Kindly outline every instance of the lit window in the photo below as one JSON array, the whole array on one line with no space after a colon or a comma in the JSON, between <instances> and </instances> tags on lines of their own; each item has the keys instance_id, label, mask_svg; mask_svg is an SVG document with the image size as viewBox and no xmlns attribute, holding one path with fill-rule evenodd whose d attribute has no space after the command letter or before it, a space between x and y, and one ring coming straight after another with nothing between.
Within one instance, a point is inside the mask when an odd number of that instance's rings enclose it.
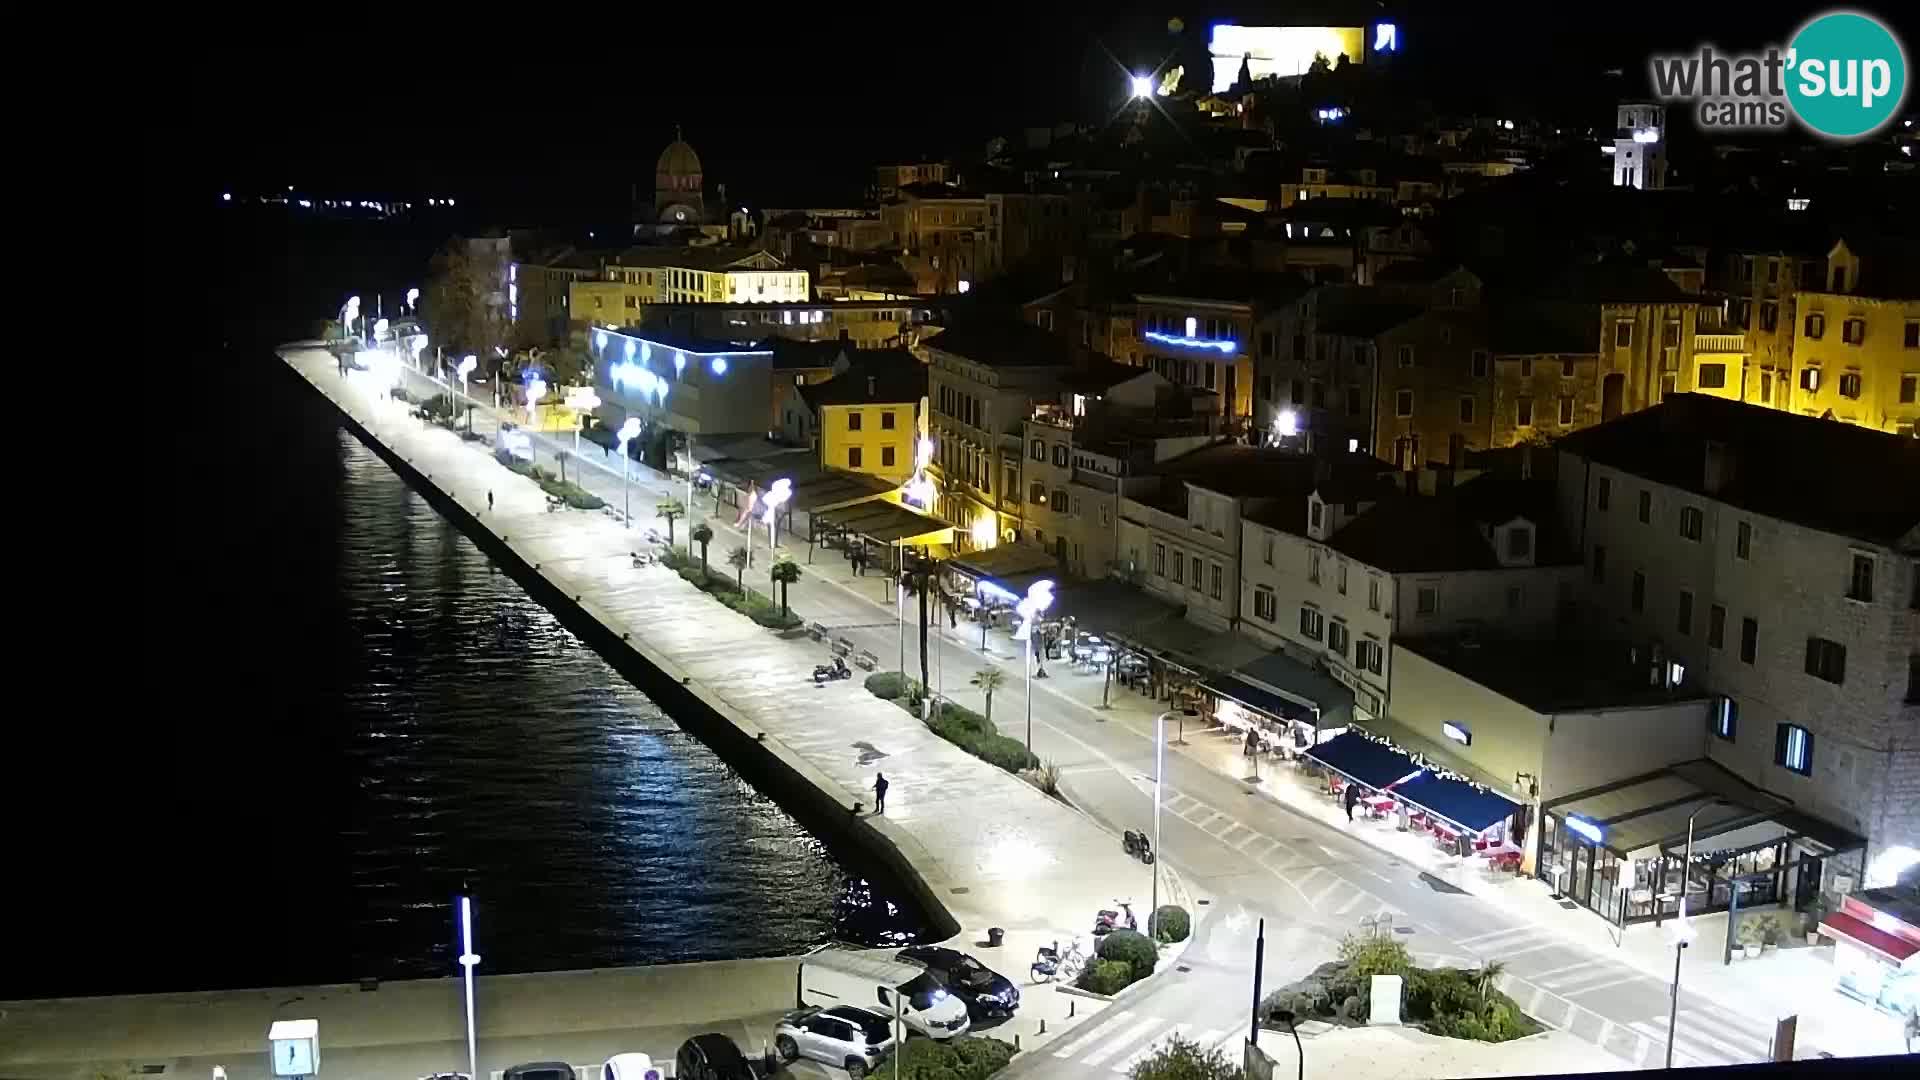
<instances>
[{"instance_id":1,"label":"lit window","mask_svg":"<svg viewBox=\"0 0 1920 1080\"><path fill-rule=\"evenodd\" d=\"M1775 764L1802 775L1812 775L1813 735L1806 729L1798 725L1784 723L1777 726Z\"/></svg>"},{"instance_id":2,"label":"lit window","mask_svg":"<svg viewBox=\"0 0 1920 1080\"><path fill-rule=\"evenodd\" d=\"M1712 733L1725 741L1737 741L1738 705L1731 697L1719 696L1714 701L1711 715Z\"/></svg>"}]
</instances>

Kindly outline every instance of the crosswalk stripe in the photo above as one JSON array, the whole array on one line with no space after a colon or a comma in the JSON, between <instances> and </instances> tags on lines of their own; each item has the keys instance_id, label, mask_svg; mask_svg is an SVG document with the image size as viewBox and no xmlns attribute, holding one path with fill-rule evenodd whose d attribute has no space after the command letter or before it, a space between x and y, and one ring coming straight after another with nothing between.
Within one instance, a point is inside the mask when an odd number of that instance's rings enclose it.
<instances>
[{"instance_id":1,"label":"crosswalk stripe","mask_svg":"<svg viewBox=\"0 0 1920 1080\"><path fill-rule=\"evenodd\" d=\"M1647 978L1642 973L1610 964L1601 967L1569 974L1552 979L1542 980L1561 993L1583 993L1604 987L1610 987ZM1538 975L1527 977L1538 979Z\"/></svg>"},{"instance_id":2,"label":"crosswalk stripe","mask_svg":"<svg viewBox=\"0 0 1920 1080\"><path fill-rule=\"evenodd\" d=\"M1335 915L1346 915L1354 908L1368 899L1365 893L1355 892L1357 893L1335 911Z\"/></svg>"},{"instance_id":3,"label":"crosswalk stripe","mask_svg":"<svg viewBox=\"0 0 1920 1080\"><path fill-rule=\"evenodd\" d=\"M1112 1071L1118 1073L1129 1073L1134 1065L1145 1059L1159 1047L1167 1043L1175 1037L1184 1036L1191 1026L1187 1023L1178 1023L1160 1034L1124 1060L1112 1067Z\"/></svg>"},{"instance_id":4,"label":"crosswalk stripe","mask_svg":"<svg viewBox=\"0 0 1920 1080\"><path fill-rule=\"evenodd\" d=\"M1664 1055L1666 1034L1663 1022L1659 1028L1646 1021L1636 1021L1628 1025L1631 1029L1646 1038L1651 1045L1649 1053L1650 1060L1664 1062ZM1681 1064L1713 1065L1724 1064L1717 1056L1702 1056L1684 1035L1675 1039L1675 1061Z\"/></svg>"},{"instance_id":5,"label":"crosswalk stripe","mask_svg":"<svg viewBox=\"0 0 1920 1080\"><path fill-rule=\"evenodd\" d=\"M1458 939L1455 944L1464 945L1473 945L1498 939L1531 935L1535 932L1536 928L1529 926L1513 926L1486 933Z\"/></svg>"},{"instance_id":6,"label":"crosswalk stripe","mask_svg":"<svg viewBox=\"0 0 1920 1080\"><path fill-rule=\"evenodd\" d=\"M1325 867L1316 865L1312 867L1302 876L1291 882L1297 887L1303 888L1307 883L1325 872Z\"/></svg>"},{"instance_id":7,"label":"crosswalk stripe","mask_svg":"<svg viewBox=\"0 0 1920 1080\"><path fill-rule=\"evenodd\" d=\"M1333 893L1348 884L1337 877L1328 887L1310 901L1310 907L1317 908Z\"/></svg>"},{"instance_id":8,"label":"crosswalk stripe","mask_svg":"<svg viewBox=\"0 0 1920 1080\"><path fill-rule=\"evenodd\" d=\"M1525 945L1519 948L1506 948L1503 944L1501 947L1500 959L1509 960L1514 957L1544 950L1564 947L1562 942L1555 940L1549 940Z\"/></svg>"},{"instance_id":9,"label":"crosswalk stripe","mask_svg":"<svg viewBox=\"0 0 1920 1080\"><path fill-rule=\"evenodd\" d=\"M1252 833L1248 839L1236 845L1236 850L1245 851L1247 847L1256 841L1264 842L1268 848L1255 856L1263 855L1271 851L1278 843L1271 838L1259 833Z\"/></svg>"},{"instance_id":10,"label":"crosswalk stripe","mask_svg":"<svg viewBox=\"0 0 1920 1080\"><path fill-rule=\"evenodd\" d=\"M1765 1060L1765 1048L1744 1047L1721 1038L1702 1024L1688 1024L1683 1009L1682 1022L1675 1039L1676 1047L1689 1047L1696 1057L1727 1063L1743 1063ZM1666 1036L1666 1017L1660 1017L1653 1021L1643 1022L1663 1043Z\"/></svg>"},{"instance_id":11,"label":"crosswalk stripe","mask_svg":"<svg viewBox=\"0 0 1920 1080\"><path fill-rule=\"evenodd\" d=\"M1204 1051L1211 1048L1222 1048L1228 1037L1238 1037L1236 1032L1219 1029L1207 1029L1194 1038L1194 1042Z\"/></svg>"},{"instance_id":12,"label":"crosswalk stripe","mask_svg":"<svg viewBox=\"0 0 1920 1080\"><path fill-rule=\"evenodd\" d=\"M1165 1023L1160 1017L1143 1017L1140 1022L1129 1027L1104 1045L1081 1058L1081 1063L1088 1066L1097 1066L1135 1043L1141 1038Z\"/></svg>"},{"instance_id":13,"label":"crosswalk stripe","mask_svg":"<svg viewBox=\"0 0 1920 1080\"><path fill-rule=\"evenodd\" d=\"M1053 1055L1058 1058L1069 1058L1111 1031L1118 1022L1132 1015L1131 1011L1123 1010L1071 1041L1058 1048Z\"/></svg>"}]
</instances>

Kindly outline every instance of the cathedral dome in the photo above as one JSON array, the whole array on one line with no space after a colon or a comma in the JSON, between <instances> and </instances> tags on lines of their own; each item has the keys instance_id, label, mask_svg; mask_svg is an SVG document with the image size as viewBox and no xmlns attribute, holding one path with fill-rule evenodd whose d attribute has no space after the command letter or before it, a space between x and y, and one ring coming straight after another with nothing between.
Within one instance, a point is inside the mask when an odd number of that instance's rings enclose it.
<instances>
[{"instance_id":1,"label":"cathedral dome","mask_svg":"<svg viewBox=\"0 0 1920 1080\"><path fill-rule=\"evenodd\" d=\"M683 139L677 139L668 146L659 157L656 171L660 176L689 177L699 177L703 171L699 157L693 148Z\"/></svg>"}]
</instances>

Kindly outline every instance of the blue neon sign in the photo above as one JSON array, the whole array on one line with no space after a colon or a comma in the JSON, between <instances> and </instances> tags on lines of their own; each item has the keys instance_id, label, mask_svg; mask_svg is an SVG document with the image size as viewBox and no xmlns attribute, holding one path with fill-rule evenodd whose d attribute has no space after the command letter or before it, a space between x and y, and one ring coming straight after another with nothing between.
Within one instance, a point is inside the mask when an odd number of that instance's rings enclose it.
<instances>
[{"instance_id":1,"label":"blue neon sign","mask_svg":"<svg viewBox=\"0 0 1920 1080\"><path fill-rule=\"evenodd\" d=\"M1149 340L1177 347L1214 349L1226 354L1231 354L1237 351L1237 342L1231 339L1207 339L1183 336L1156 331L1146 331L1143 336Z\"/></svg>"},{"instance_id":2,"label":"blue neon sign","mask_svg":"<svg viewBox=\"0 0 1920 1080\"><path fill-rule=\"evenodd\" d=\"M1566 816L1563 820L1566 827L1573 832L1596 844L1604 843L1604 829L1599 824L1574 816Z\"/></svg>"}]
</instances>

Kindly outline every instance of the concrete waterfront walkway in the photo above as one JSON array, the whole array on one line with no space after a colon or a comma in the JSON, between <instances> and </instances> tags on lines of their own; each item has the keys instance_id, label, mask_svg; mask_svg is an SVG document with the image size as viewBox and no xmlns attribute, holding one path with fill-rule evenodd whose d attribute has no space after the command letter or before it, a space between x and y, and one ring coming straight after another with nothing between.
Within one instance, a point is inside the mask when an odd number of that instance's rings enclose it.
<instances>
[{"instance_id":1,"label":"concrete waterfront walkway","mask_svg":"<svg viewBox=\"0 0 1920 1080\"><path fill-rule=\"evenodd\" d=\"M1344 812L1296 772L1270 759L1262 761L1258 783L1246 783L1249 768L1236 739L1189 730L1187 745L1170 748L1168 768L1176 776L1181 762L1201 768L1279 813L1253 814L1218 803L1219 810L1259 828L1257 817L1313 820L1374 850L1392 862L1481 900L1495 920L1431 952L1470 964L1559 943L1562 954L1586 954L1595 979L1624 967L1640 977L1626 988L1645 998L1648 986L1669 984L1673 970L1672 940L1666 929L1640 925L1622 932L1584 909L1567 909L1550 900L1547 885L1534 879L1486 873L1484 862L1443 852L1418 833L1400 833L1391 822L1346 823ZM1749 1029L1745 1038L1699 1048L1733 1060L1752 1060L1774 1018L1798 1014L1801 1057L1815 1047L1848 1054L1898 1052L1905 1047L1897 1020L1832 991L1831 950L1789 949L1755 961L1720 962L1726 917L1697 919L1698 938L1684 956L1682 982L1688 994L1739 1016ZM1155 716L1163 704L1115 685L1103 693L1102 678L1057 662L1048 665L1051 678L1033 681L1033 746L1043 757L1069 764L1064 790L1113 829L1148 827L1139 799L1117 804L1099 779L1121 773L1137 791L1145 786ZM918 676L917 603L911 598L901 641L884 573L856 577L840 552L821 549L790 592L795 611L870 650L890 669L904 656L907 672ZM1003 631L991 631L983 651L977 626L950 628L936 618L929 662L936 691L980 711L985 703L968 681L976 669L993 664L1008 676L992 710L1004 733L1020 736L1026 709L1022 656ZM1514 996L1551 1014L1564 1003L1569 1027L1585 1023L1597 1043L1606 1044L1637 1010L1610 1007L1592 1014L1543 986L1523 982ZM628 473L637 547L640 527L666 525L652 518L657 500L685 497L684 483L636 464ZM586 485L618 506L621 488L618 458L584 443ZM715 529L714 557L744 540L732 526L733 510L715 518L711 501L696 500L692 518L675 524L682 546L691 524L703 520ZM1642 1062L1664 1038L1665 1000L1651 1002L1657 1024L1639 1021ZM572 445L570 438L536 437L537 452L548 466ZM1223 835L1242 853L1258 851L1262 842L1230 827ZM1363 906L1313 904L1300 892L1298 908L1333 906L1334 914L1361 915ZM757 537L755 571L764 575L765 533ZM491 432L492 410L475 409L476 424ZM1123 732L1135 750L1126 754L1113 750ZM1226 818L1217 814L1202 831L1218 832ZM413 375L415 391L429 390L430 381ZM1144 888L1126 894L1145 905ZM793 545L795 559L806 560L806 548ZM1583 1003L1594 996L1569 990Z\"/></svg>"}]
</instances>

